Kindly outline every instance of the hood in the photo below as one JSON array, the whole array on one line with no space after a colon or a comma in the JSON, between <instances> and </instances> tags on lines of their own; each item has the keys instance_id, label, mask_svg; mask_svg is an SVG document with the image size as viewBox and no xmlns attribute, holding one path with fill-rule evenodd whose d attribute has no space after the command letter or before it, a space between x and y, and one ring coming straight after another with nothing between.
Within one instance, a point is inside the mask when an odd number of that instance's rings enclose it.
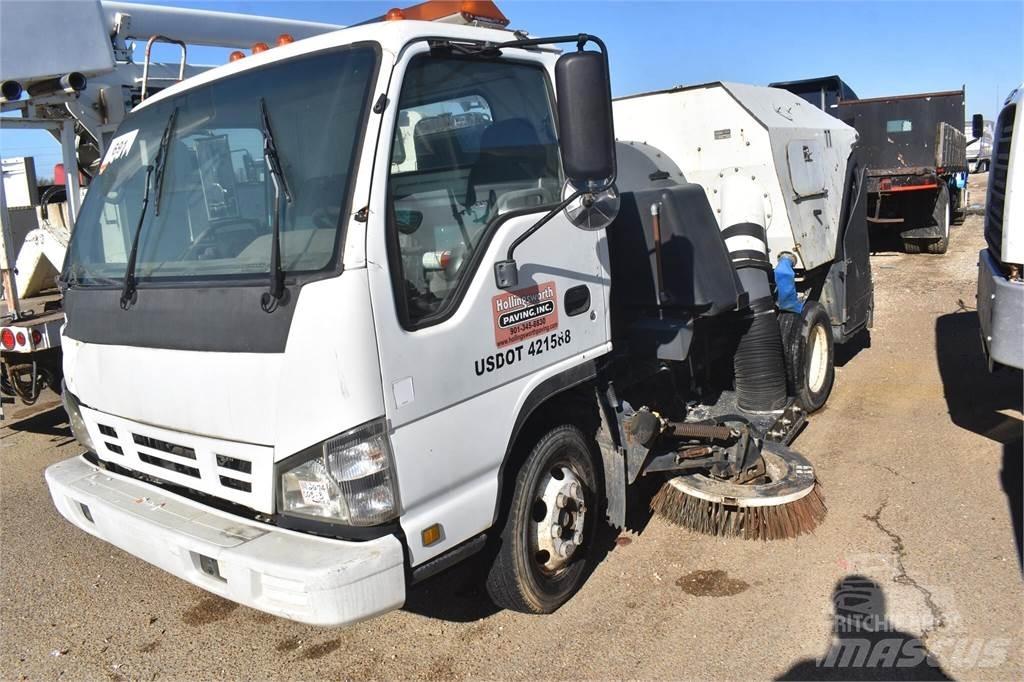
<instances>
[{"instance_id":1,"label":"hood","mask_svg":"<svg viewBox=\"0 0 1024 682\"><path fill-rule=\"evenodd\" d=\"M111 415L177 432L273 447L275 461L384 413L377 349L373 329L365 269L354 269L334 278L310 283L298 289L283 348L277 352L232 352L200 350L209 345L201 330L196 332L195 350L180 347L169 348L97 343L73 338L74 319L70 319L63 340L66 387L86 406ZM166 326L193 314L188 307L166 311ZM260 334L259 327L238 330L239 334ZM137 306L144 307L147 290L141 289ZM268 328L274 326L274 313L265 313ZM94 292L82 288L77 294L82 298ZM135 307L123 315L134 315Z\"/></svg>"}]
</instances>

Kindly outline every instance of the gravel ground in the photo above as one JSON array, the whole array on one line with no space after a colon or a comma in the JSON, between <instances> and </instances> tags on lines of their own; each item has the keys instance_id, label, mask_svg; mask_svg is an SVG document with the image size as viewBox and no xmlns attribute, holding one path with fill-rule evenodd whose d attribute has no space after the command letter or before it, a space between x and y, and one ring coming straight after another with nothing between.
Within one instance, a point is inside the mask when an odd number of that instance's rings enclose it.
<instances>
[{"instance_id":1,"label":"gravel ground","mask_svg":"<svg viewBox=\"0 0 1024 682\"><path fill-rule=\"evenodd\" d=\"M796 443L815 464L831 511L814 536L768 544L700 537L637 513L634 531L618 537L579 594L555 615L536 617L494 610L477 587L479 564L467 563L411 590L406 608L347 629L329 630L291 623L215 598L74 529L54 511L41 476L46 465L77 453L57 410L0 431L0 677L15 678L129 679L182 678L623 678L930 677L1024 679L1021 564L1010 510L1021 510L1021 375L985 373L973 310L977 254L983 243L980 216L953 230L951 252L943 257L880 252L871 258L876 286L875 326L870 336L843 352L832 399ZM918 636L938 665L864 671L851 668L814 668L814 661L854 635L833 633L833 590L852 576L885 598L871 603L882 608L899 641Z\"/></svg>"}]
</instances>

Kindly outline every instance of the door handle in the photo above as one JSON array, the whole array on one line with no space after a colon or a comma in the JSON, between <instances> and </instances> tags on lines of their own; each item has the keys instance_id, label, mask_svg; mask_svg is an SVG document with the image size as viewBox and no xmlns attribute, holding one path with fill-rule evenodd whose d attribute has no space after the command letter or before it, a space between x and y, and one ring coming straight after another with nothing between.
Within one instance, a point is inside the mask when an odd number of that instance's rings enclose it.
<instances>
[{"instance_id":1,"label":"door handle","mask_svg":"<svg viewBox=\"0 0 1024 682\"><path fill-rule=\"evenodd\" d=\"M590 292L588 286L584 285L580 285L569 288L565 293L563 301L565 311L567 316L574 316L582 314L589 310L591 302Z\"/></svg>"}]
</instances>

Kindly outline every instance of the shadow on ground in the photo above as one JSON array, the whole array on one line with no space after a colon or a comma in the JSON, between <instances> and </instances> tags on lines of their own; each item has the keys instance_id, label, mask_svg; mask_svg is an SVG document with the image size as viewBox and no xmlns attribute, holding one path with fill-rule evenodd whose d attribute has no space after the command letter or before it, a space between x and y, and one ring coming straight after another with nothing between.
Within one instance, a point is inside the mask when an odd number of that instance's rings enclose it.
<instances>
[{"instance_id":1,"label":"shadow on ground","mask_svg":"<svg viewBox=\"0 0 1024 682\"><path fill-rule=\"evenodd\" d=\"M862 351L871 348L871 334L869 329L864 329L842 344L838 344L834 346L834 365L837 367L844 367Z\"/></svg>"},{"instance_id":2,"label":"shadow on ground","mask_svg":"<svg viewBox=\"0 0 1024 682\"><path fill-rule=\"evenodd\" d=\"M942 668L920 638L894 628L887 613L884 591L877 582L861 575L848 575L837 582L833 592L833 641L821 657L801 660L776 679L781 680L953 680Z\"/></svg>"},{"instance_id":3,"label":"shadow on ground","mask_svg":"<svg viewBox=\"0 0 1024 682\"><path fill-rule=\"evenodd\" d=\"M1018 417L1003 412L1024 410L1024 384L1021 371L1005 369L989 374L981 345L978 319L975 311L963 311L941 316L936 320L936 349L945 398L951 419L959 427L978 434L1003 445L1002 487L1008 503L1020 566L1024 567L1022 509L1024 502L1022 494L1022 461L1024 445L1024 422Z\"/></svg>"},{"instance_id":4,"label":"shadow on ground","mask_svg":"<svg viewBox=\"0 0 1024 682\"><path fill-rule=\"evenodd\" d=\"M58 404L52 408L28 418L22 419L12 424L2 424L13 431L36 433L61 438L71 438L72 434L68 422L68 418L63 406Z\"/></svg>"}]
</instances>

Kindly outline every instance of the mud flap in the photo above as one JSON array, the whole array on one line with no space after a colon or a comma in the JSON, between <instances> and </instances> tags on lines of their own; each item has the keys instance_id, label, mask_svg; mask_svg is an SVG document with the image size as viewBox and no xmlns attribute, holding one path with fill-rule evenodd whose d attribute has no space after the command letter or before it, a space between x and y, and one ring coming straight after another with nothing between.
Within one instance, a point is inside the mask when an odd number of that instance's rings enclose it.
<instances>
[{"instance_id":1,"label":"mud flap","mask_svg":"<svg viewBox=\"0 0 1024 682\"><path fill-rule=\"evenodd\" d=\"M606 393L595 387L595 391L600 410L601 425L597 435L597 442L601 453L605 488L606 514L609 524L620 529L625 527L626 505L626 484L625 451L619 444L621 442L618 424L613 405L617 402L613 391L609 385Z\"/></svg>"}]
</instances>

